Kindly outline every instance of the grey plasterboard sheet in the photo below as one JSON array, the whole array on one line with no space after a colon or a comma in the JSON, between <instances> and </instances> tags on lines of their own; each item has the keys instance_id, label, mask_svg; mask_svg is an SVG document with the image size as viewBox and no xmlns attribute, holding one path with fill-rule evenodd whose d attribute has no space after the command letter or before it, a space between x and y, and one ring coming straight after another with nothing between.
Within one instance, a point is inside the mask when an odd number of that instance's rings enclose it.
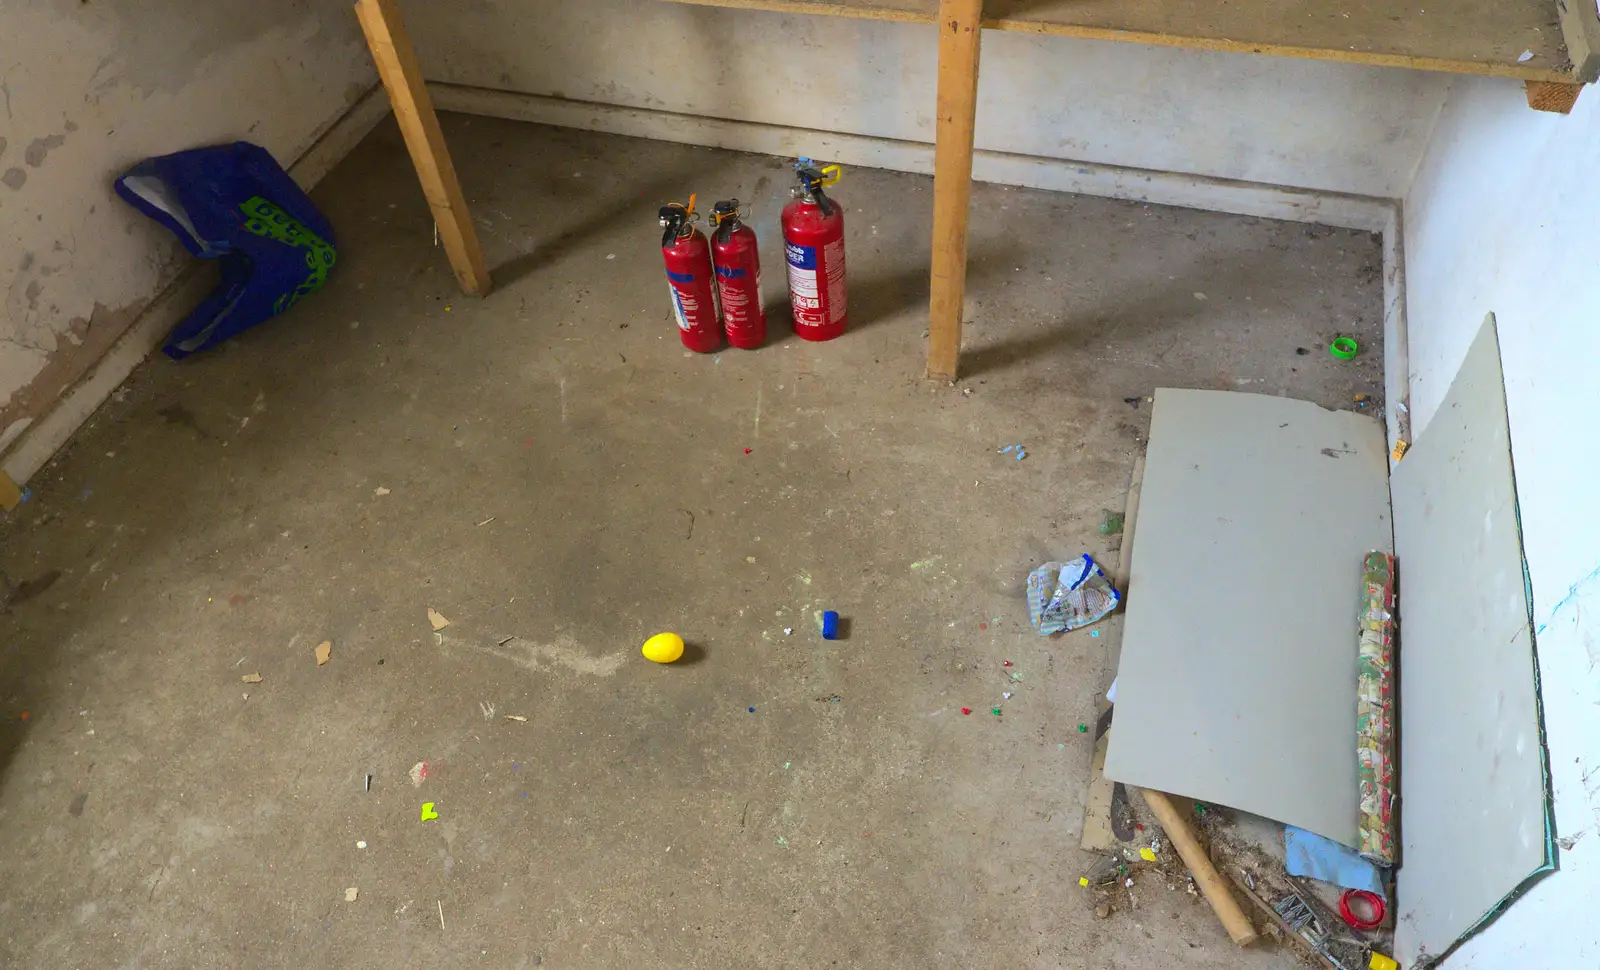
<instances>
[{"instance_id":1,"label":"grey plasterboard sheet","mask_svg":"<svg viewBox=\"0 0 1600 970\"><path fill-rule=\"evenodd\" d=\"M1555 860L1545 749L1503 378L1492 316L1477 335L1440 408L1392 474L1399 588L1401 843L1396 944L1401 965L1412 968L1440 956L1496 914L1532 880L1552 868Z\"/></svg>"},{"instance_id":2,"label":"grey plasterboard sheet","mask_svg":"<svg viewBox=\"0 0 1600 970\"><path fill-rule=\"evenodd\" d=\"M1377 419L1278 397L1225 392L1161 389L1156 392L1126 609L1115 720L1104 773L1115 780L1227 805L1353 844L1357 834L1356 726L1357 620L1362 556L1392 549L1385 438Z\"/></svg>"}]
</instances>

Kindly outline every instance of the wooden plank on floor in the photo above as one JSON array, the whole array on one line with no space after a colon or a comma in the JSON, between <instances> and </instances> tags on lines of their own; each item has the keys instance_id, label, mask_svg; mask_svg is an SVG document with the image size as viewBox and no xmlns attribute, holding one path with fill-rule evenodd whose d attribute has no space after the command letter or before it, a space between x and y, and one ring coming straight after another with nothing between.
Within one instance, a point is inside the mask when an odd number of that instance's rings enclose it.
<instances>
[{"instance_id":1,"label":"wooden plank on floor","mask_svg":"<svg viewBox=\"0 0 1600 970\"><path fill-rule=\"evenodd\" d=\"M1334 5L1315 0L1196 0L1179 4L1163 0L989 0L982 26L989 29L1228 52L1354 63L1453 73L1552 81L1594 80L1581 72L1600 70L1600 61L1578 42L1565 21L1586 12L1593 19L1594 3L1566 0L1565 7L1578 14L1559 14L1560 0L1437 0L1424 4L1397 5L1389 0L1351 0ZM939 0L675 0L700 5L903 22L934 23Z\"/></svg>"},{"instance_id":2,"label":"wooden plank on floor","mask_svg":"<svg viewBox=\"0 0 1600 970\"><path fill-rule=\"evenodd\" d=\"M22 501L22 490L12 478L4 472L0 470L0 509L11 511L20 505Z\"/></svg>"},{"instance_id":3,"label":"wooden plank on floor","mask_svg":"<svg viewBox=\"0 0 1600 970\"><path fill-rule=\"evenodd\" d=\"M358 0L355 9L437 226L439 236L462 291L470 295L486 296L492 284L465 199L413 48L395 0Z\"/></svg>"},{"instance_id":4,"label":"wooden plank on floor","mask_svg":"<svg viewBox=\"0 0 1600 970\"><path fill-rule=\"evenodd\" d=\"M983 0L940 0L934 204L930 290L930 317L927 374L930 378L954 380L958 369L967 256L967 234L971 194L971 179Z\"/></svg>"}]
</instances>

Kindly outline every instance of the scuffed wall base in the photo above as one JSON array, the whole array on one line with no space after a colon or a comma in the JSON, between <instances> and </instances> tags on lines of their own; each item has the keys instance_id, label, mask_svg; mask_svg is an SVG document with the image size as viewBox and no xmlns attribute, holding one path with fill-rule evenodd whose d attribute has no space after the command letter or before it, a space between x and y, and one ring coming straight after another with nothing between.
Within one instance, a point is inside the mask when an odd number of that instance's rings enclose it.
<instances>
[{"instance_id":1,"label":"scuffed wall base","mask_svg":"<svg viewBox=\"0 0 1600 970\"><path fill-rule=\"evenodd\" d=\"M87 374L55 402L47 414L30 424L0 457L0 468L17 483L26 483L148 356L159 348L168 334L204 297L215 284L215 269L209 263L195 262L155 298ZM332 124L303 155L289 166L289 173L301 187L309 190L330 172L391 110L380 84L375 86Z\"/></svg>"},{"instance_id":2,"label":"scuffed wall base","mask_svg":"<svg viewBox=\"0 0 1600 970\"><path fill-rule=\"evenodd\" d=\"M730 120L435 82L428 84L437 109L674 142L781 156L804 155L847 164L926 174L933 173L933 144ZM974 160L974 179L986 182L1380 232L1386 229L1394 203L1383 199L991 151L977 151Z\"/></svg>"}]
</instances>

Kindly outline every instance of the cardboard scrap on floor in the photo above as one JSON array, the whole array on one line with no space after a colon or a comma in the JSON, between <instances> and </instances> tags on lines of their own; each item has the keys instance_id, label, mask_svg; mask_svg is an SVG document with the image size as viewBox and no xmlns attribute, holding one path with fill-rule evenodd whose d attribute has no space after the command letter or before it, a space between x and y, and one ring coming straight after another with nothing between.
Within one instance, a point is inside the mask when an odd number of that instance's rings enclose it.
<instances>
[{"instance_id":1,"label":"cardboard scrap on floor","mask_svg":"<svg viewBox=\"0 0 1600 970\"><path fill-rule=\"evenodd\" d=\"M329 662L331 655L332 645L331 641L324 641L317 645L314 651L317 665L321 666Z\"/></svg>"},{"instance_id":2,"label":"cardboard scrap on floor","mask_svg":"<svg viewBox=\"0 0 1600 970\"><path fill-rule=\"evenodd\" d=\"M1257 394L1161 389L1156 392L1135 536L1117 683L1116 719L1106 757L1106 777L1140 787L1181 794L1293 824L1350 845L1357 841L1358 791L1356 772L1357 601L1361 563L1367 551L1392 551L1386 443L1381 425L1369 415L1329 411L1308 402Z\"/></svg>"},{"instance_id":3,"label":"cardboard scrap on floor","mask_svg":"<svg viewBox=\"0 0 1600 970\"><path fill-rule=\"evenodd\" d=\"M433 631L438 632L450 625L450 621L432 607L427 607L427 616Z\"/></svg>"}]
</instances>

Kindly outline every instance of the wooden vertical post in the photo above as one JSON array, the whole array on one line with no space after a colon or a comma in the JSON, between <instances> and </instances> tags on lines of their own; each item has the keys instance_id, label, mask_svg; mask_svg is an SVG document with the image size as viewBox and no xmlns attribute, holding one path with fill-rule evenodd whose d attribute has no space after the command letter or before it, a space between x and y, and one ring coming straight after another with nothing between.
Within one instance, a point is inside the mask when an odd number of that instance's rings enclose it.
<instances>
[{"instance_id":1,"label":"wooden vertical post","mask_svg":"<svg viewBox=\"0 0 1600 970\"><path fill-rule=\"evenodd\" d=\"M954 380L957 374L967 260L967 234L970 203L981 27L982 0L940 0L937 26L939 32L934 207L930 293L930 314L927 377Z\"/></svg>"},{"instance_id":2,"label":"wooden vertical post","mask_svg":"<svg viewBox=\"0 0 1600 970\"><path fill-rule=\"evenodd\" d=\"M486 296L492 284L463 194L412 45L394 0L357 0L354 9L362 27L438 229L440 239L463 293Z\"/></svg>"}]
</instances>

